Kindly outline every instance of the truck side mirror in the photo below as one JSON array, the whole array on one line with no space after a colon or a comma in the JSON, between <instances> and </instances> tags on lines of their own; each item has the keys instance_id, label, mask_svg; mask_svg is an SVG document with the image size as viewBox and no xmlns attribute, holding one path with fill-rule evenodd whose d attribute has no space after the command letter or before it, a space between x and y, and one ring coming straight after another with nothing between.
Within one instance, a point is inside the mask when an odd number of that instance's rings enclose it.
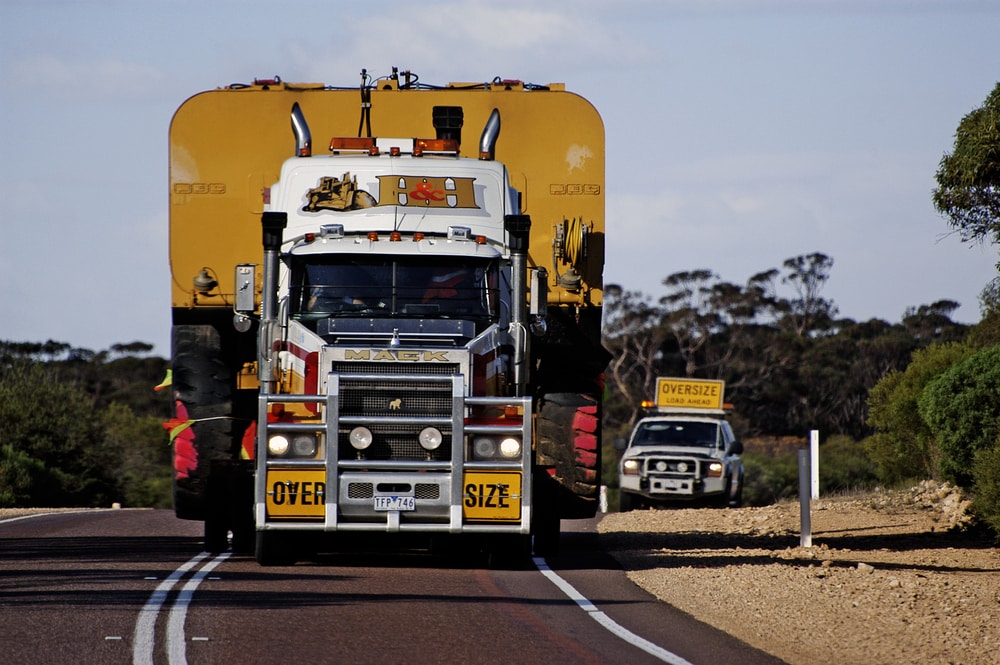
<instances>
[{"instance_id":1,"label":"truck side mirror","mask_svg":"<svg viewBox=\"0 0 1000 665\"><path fill-rule=\"evenodd\" d=\"M621 437L617 437L614 441L614 446L616 450L620 451L624 451L627 447L627 443L625 438Z\"/></svg>"},{"instance_id":2,"label":"truck side mirror","mask_svg":"<svg viewBox=\"0 0 1000 665\"><path fill-rule=\"evenodd\" d=\"M730 445L727 454L736 455L740 455L743 453L744 449L742 442L738 440L734 440Z\"/></svg>"},{"instance_id":3,"label":"truck side mirror","mask_svg":"<svg viewBox=\"0 0 1000 665\"><path fill-rule=\"evenodd\" d=\"M542 266L531 271L530 286L530 298L529 309L531 332L537 336L543 336L547 329L547 302L548 298L547 271Z\"/></svg>"}]
</instances>

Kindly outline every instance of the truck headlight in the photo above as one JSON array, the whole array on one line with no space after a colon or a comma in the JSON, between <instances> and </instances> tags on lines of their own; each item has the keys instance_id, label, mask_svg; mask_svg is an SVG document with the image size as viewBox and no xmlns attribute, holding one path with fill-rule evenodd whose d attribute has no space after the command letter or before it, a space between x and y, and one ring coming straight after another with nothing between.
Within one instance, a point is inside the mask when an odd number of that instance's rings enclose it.
<instances>
[{"instance_id":1,"label":"truck headlight","mask_svg":"<svg viewBox=\"0 0 1000 665\"><path fill-rule=\"evenodd\" d=\"M271 456L280 457L314 458L319 448L318 436L313 433L297 433L290 437L285 434L276 434L269 437L268 442L268 451Z\"/></svg>"},{"instance_id":2,"label":"truck headlight","mask_svg":"<svg viewBox=\"0 0 1000 665\"><path fill-rule=\"evenodd\" d=\"M521 452L521 441L513 437L509 437L502 440L499 447L501 456L507 458L514 458L519 456Z\"/></svg>"},{"instance_id":3,"label":"truck headlight","mask_svg":"<svg viewBox=\"0 0 1000 665\"><path fill-rule=\"evenodd\" d=\"M443 435L437 428L431 427L426 427L418 434L418 441L422 448L428 451L433 451L440 447L443 441Z\"/></svg>"},{"instance_id":4,"label":"truck headlight","mask_svg":"<svg viewBox=\"0 0 1000 665\"><path fill-rule=\"evenodd\" d=\"M268 450L271 455L280 457L286 455L290 447L289 439L285 435L279 434L270 437L268 441Z\"/></svg>"},{"instance_id":5,"label":"truck headlight","mask_svg":"<svg viewBox=\"0 0 1000 665\"><path fill-rule=\"evenodd\" d=\"M472 455L474 459L481 460L489 460L501 458L512 459L520 456L522 448L520 439L513 437L506 437L502 439L498 439L490 436L478 436L473 439L472 446Z\"/></svg>"},{"instance_id":6,"label":"truck headlight","mask_svg":"<svg viewBox=\"0 0 1000 665\"><path fill-rule=\"evenodd\" d=\"M708 467L708 477L721 477L723 472L723 464L719 462L712 462Z\"/></svg>"},{"instance_id":7,"label":"truck headlight","mask_svg":"<svg viewBox=\"0 0 1000 665\"><path fill-rule=\"evenodd\" d=\"M373 440L372 432L367 427L359 426L351 430L349 437L350 444L357 450L365 450L372 444Z\"/></svg>"},{"instance_id":8,"label":"truck headlight","mask_svg":"<svg viewBox=\"0 0 1000 665\"><path fill-rule=\"evenodd\" d=\"M310 433L301 433L296 435L292 438L291 447L291 454L296 457L310 458L315 456L318 449L318 444L317 435Z\"/></svg>"},{"instance_id":9,"label":"truck headlight","mask_svg":"<svg viewBox=\"0 0 1000 665\"><path fill-rule=\"evenodd\" d=\"M635 459L625 459L622 463L622 473L625 475L638 475L640 467L639 460Z\"/></svg>"}]
</instances>

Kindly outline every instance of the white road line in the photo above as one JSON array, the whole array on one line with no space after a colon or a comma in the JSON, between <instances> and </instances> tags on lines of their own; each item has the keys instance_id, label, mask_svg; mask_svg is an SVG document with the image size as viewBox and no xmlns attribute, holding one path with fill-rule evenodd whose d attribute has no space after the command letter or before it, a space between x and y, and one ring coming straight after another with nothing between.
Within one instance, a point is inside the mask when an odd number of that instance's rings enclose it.
<instances>
[{"instance_id":1,"label":"white road line","mask_svg":"<svg viewBox=\"0 0 1000 665\"><path fill-rule=\"evenodd\" d=\"M155 625L158 614L169 593L176 583L190 570L196 566L209 555L203 552L182 565L158 586L140 612L136 622L133 641L133 665L153 665L153 656L155 644Z\"/></svg>"},{"instance_id":2,"label":"white road line","mask_svg":"<svg viewBox=\"0 0 1000 665\"><path fill-rule=\"evenodd\" d=\"M79 510L62 510L34 513L13 517L7 518L0 520L0 525L6 524L12 522L46 516L56 515L75 514L86 512L90 512L94 513L99 512L105 512L113 509L83 509Z\"/></svg>"},{"instance_id":3,"label":"white road line","mask_svg":"<svg viewBox=\"0 0 1000 665\"><path fill-rule=\"evenodd\" d=\"M167 641L168 661L170 665L186 665L186 640L184 630L187 610L194 592L207 575L218 565L229 557L230 553L226 552L218 556L210 562L206 564L187 582L174 602L170 612L167 630Z\"/></svg>"},{"instance_id":4,"label":"white road line","mask_svg":"<svg viewBox=\"0 0 1000 665\"><path fill-rule=\"evenodd\" d=\"M568 597L572 600L602 626L616 636L670 665L692 665L690 662L655 644L629 631L609 617L565 580L549 568L543 557L534 557L533 561L538 570Z\"/></svg>"}]
</instances>

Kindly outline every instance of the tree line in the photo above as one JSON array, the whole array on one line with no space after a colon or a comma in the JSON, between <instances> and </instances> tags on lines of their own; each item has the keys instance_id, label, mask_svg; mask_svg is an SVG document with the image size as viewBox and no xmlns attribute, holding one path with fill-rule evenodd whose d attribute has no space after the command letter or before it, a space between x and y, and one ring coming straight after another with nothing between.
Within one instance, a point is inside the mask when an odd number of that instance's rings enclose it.
<instances>
[{"instance_id":1,"label":"tree line","mask_svg":"<svg viewBox=\"0 0 1000 665\"><path fill-rule=\"evenodd\" d=\"M837 317L838 306L822 294L834 264L833 258L818 252L786 259L780 269L772 268L751 276L744 285L722 281L710 269L678 272L662 279L667 292L657 300L646 294L610 284L605 293L605 344L614 356L607 370L606 426L613 431L625 431L639 414L641 400L652 398L659 375L726 380L726 400L731 403L745 437L802 435L812 429L861 439L871 433L867 407L868 392L888 372L905 368L913 352L932 344L962 340L969 327L950 319L960 303L948 300L908 308L898 323L876 318L863 322Z\"/></svg>"},{"instance_id":2,"label":"tree line","mask_svg":"<svg viewBox=\"0 0 1000 665\"><path fill-rule=\"evenodd\" d=\"M0 342L0 506L108 506L116 502L126 506L169 507L171 502L170 449L162 423L170 416L169 396L153 390L165 377L168 361L148 355L153 347L145 343L117 344L104 351L96 352L49 340L44 343Z\"/></svg>"}]
</instances>

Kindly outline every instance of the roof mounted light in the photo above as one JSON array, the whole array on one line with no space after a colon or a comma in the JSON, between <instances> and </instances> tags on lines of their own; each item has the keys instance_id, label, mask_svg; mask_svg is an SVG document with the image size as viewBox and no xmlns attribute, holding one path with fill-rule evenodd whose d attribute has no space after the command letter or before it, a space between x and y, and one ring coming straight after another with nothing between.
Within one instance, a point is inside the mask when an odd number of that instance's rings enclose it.
<instances>
[{"instance_id":1,"label":"roof mounted light","mask_svg":"<svg viewBox=\"0 0 1000 665\"><path fill-rule=\"evenodd\" d=\"M374 137L333 137L330 142L330 150L335 153L343 151L368 152L370 153L373 149L377 150Z\"/></svg>"},{"instance_id":2,"label":"roof mounted light","mask_svg":"<svg viewBox=\"0 0 1000 665\"><path fill-rule=\"evenodd\" d=\"M344 238L344 226L341 224L325 224L320 226L320 236L323 238Z\"/></svg>"},{"instance_id":3,"label":"roof mounted light","mask_svg":"<svg viewBox=\"0 0 1000 665\"><path fill-rule=\"evenodd\" d=\"M424 152L441 153L452 153L457 155L460 149L459 142L454 139L439 139L415 138L413 142L413 151L414 155L418 155Z\"/></svg>"}]
</instances>

